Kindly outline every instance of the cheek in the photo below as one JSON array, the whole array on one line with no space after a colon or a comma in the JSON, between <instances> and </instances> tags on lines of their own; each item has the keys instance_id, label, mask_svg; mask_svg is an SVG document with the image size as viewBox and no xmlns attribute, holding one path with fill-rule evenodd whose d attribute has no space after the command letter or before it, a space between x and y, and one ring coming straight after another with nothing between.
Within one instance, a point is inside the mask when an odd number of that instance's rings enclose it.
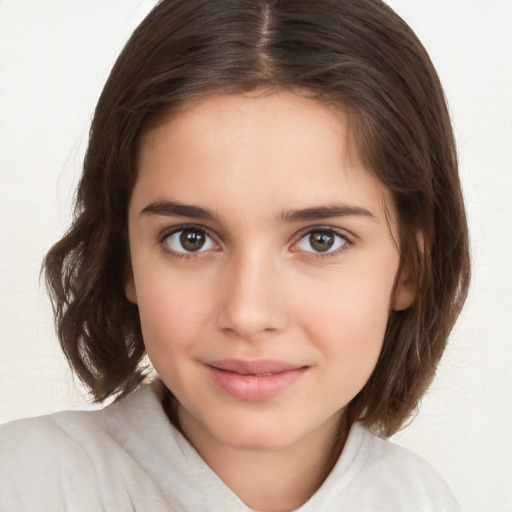
<instances>
[{"instance_id":1,"label":"cheek","mask_svg":"<svg viewBox=\"0 0 512 512\"><path fill-rule=\"evenodd\" d=\"M309 337L314 340L321 354L321 366L324 370L325 380L323 388L326 396L334 403L339 403L344 406L361 391L373 372L378 360L381 351L388 317L386 309L369 304L367 296L351 294L350 303L343 305L343 296L338 304L331 304L319 311L311 311L313 317L317 319L316 326L311 329Z\"/></svg>"},{"instance_id":2,"label":"cheek","mask_svg":"<svg viewBox=\"0 0 512 512\"><path fill-rule=\"evenodd\" d=\"M372 333L382 333L385 329L390 309L392 292L394 281L394 265L388 273L378 267L373 272L371 266L365 265L359 267L353 266L342 271L333 273L322 280L317 281L307 288L308 292L296 290L295 297L301 297L300 304L303 314L303 318L312 318L311 325L320 330L333 331L360 337L361 341L366 338L373 339Z\"/></svg>"},{"instance_id":3,"label":"cheek","mask_svg":"<svg viewBox=\"0 0 512 512\"><path fill-rule=\"evenodd\" d=\"M163 280L148 277L137 288L137 297L143 337L150 359L152 353L157 355L164 352L171 353L185 348L197 338L200 331L208 314L208 305L204 295L198 292L197 288L191 283L181 283L179 278L171 278Z\"/></svg>"},{"instance_id":4,"label":"cheek","mask_svg":"<svg viewBox=\"0 0 512 512\"><path fill-rule=\"evenodd\" d=\"M384 300L367 289L357 286L353 288L346 286L344 290L329 301L326 296L308 304L307 311L308 317L312 319L307 328L316 334L311 333L311 337L320 343L325 342L327 351L355 354L359 352L364 355L380 351L387 323L389 312L389 296Z\"/></svg>"},{"instance_id":5,"label":"cheek","mask_svg":"<svg viewBox=\"0 0 512 512\"><path fill-rule=\"evenodd\" d=\"M338 274L322 286L314 287L307 300L303 301L300 307L302 311L303 327L322 353L324 362L331 370L330 377L339 386L333 385L331 389L338 389L340 384L351 388L350 392L354 395L360 390L370 376L380 355L390 310L390 301L394 280L394 272L385 272L378 266L373 273L370 266L366 266L363 273L356 268Z\"/></svg>"}]
</instances>

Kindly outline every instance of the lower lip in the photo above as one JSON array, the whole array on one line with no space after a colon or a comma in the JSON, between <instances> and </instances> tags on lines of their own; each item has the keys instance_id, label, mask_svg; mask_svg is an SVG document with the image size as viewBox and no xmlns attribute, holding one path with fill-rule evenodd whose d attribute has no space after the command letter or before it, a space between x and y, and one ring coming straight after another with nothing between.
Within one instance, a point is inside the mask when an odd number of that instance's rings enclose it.
<instances>
[{"instance_id":1,"label":"lower lip","mask_svg":"<svg viewBox=\"0 0 512 512\"><path fill-rule=\"evenodd\" d=\"M247 401L254 402L268 400L276 396L295 383L306 371L307 367L298 368L268 375L244 375L207 366L211 376L216 385L229 395L237 399Z\"/></svg>"}]
</instances>

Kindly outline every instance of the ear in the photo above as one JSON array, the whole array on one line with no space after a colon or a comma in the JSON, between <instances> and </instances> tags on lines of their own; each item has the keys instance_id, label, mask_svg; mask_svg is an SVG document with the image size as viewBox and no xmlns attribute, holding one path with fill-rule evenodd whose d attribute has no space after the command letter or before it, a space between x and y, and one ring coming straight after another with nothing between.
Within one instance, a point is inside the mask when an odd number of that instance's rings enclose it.
<instances>
[{"instance_id":1,"label":"ear","mask_svg":"<svg viewBox=\"0 0 512 512\"><path fill-rule=\"evenodd\" d=\"M409 308L415 300L417 293L417 287L413 280L407 267L403 266L400 270L400 273L398 277L392 302L392 309L395 311L400 311Z\"/></svg>"},{"instance_id":2,"label":"ear","mask_svg":"<svg viewBox=\"0 0 512 512\"><path fill-rule=\"evenodd\" d=\"M402 265L400 268L392 304L392 309L396 311L404 310L410 307L416 298L418 292L416 280L412 276L410 268L406 265ZM423 234L420 230L416 235L416 241L418 250L421 258L424 258L424 238Z\"/></svg>"},{"instance_id":3,"label":"ear","mask_svg":"<svg viewBox=\"0 0 512 512\"><path fill-rule=\"evenodd\" d=\"M124 279L125 287L125 294L128 300L133 303L137 305L137 296L136 291L133 274L132 270L128 269L125 273L125 281Z\"/></svg>"}]
</instances>

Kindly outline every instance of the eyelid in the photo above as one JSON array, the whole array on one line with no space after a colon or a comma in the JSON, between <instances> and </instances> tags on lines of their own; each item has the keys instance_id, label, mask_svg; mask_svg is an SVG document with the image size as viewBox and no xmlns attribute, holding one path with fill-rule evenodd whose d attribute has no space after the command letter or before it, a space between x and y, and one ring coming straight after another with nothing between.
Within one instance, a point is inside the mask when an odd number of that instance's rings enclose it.
<instances>
[{"instance_id":1,"label":"eyelid","mask_svg":"<svg viewBox=\"0 0 512 512\"><path fill-rule=\"evenodd\" d=\"M160 233L157 240L158 244L162 245L163 249L168 253L175 256L184 257L192 257L201 253L207 252L207 250L191 251L192 252L184 251L178 251L174 250L167 244L164 242L171 236L181 231L190 230L196 230L204 233L215 244L216 248L221 247L216 237L207 227L195 224L178 224L174 226L165 228Z\"/></svg>"},{"instance_id":2,"label":"eyelid","mask_svg":"<svg viewBox=\"0 0 512 512\"><path fill-rule=\"evenodd\" d=\"M330 225L314 225L303 228L293 236L294 241L291 248L291 252L307 252L316 257L325 257L335 255L345 251L354 244L354 240L358 237L344 229ZM297 244L307 235L316 231L323 231L330 232L344 239L346 243L340 248L333 251L328 251L323 253L312 251L306 251L296 248ZM178 232L189 229L196 229L206 234L219 249L221 245L218 240L218 236L208 228L202 225L191 223L186 223L167 227L160 231L156 242L163 245L166 239ZM163 250L174 255L187 257L196 255L202 252L208 251L186 252L181 252L175 251L167 245Z\"/></svg>"},{"instance_id":3,"label":"eyelid","mask_svg":"<svg viewBox=\"0 0 512 512\"><path fill-rule=\"evenodd\" d=\"M303 228L296 234L294 238L302 239L306 235L313 232L318 231L322 231L331 232L344 238L351 243L358 237L345 229L337 227L330 225L314 225Z\"/></svg>"},{"instance_id":4,"label":"eyelid","mask_svg":"<svg viewBox=\"0 0 512 512\"><path fill-rule=\"evenodd\" d=\"M173 234L181 231L189 229L193 230L195 229L203 232L213 239L215 238L215 234L214 236L209 229L204 226L196 224L190 223L184 224L179 224L172 226L166 227L161 230L158 236L158 241L163 242L167 238Z\"/></svg>"},{"instance_id":5,"label":"eyelid","mask_svg":"<svg viewBox=\"0 0 512 512\"><path fill-rule=\"evenodd\" d=\"M294 237L295 241L292 245L291 251L296 252L304 252L314 256L315 257L327 257L342 253L354 244L355 235L352 234L343 229L337 227L326 225L316 225L314 226L309 226L303 229ZM322 232L330 232L337 236L341 237L345 242L343 246L333 251L320 252L310 251L303 251L295 247L309 234L319 231Z\"/></svg>"}]
</instances>

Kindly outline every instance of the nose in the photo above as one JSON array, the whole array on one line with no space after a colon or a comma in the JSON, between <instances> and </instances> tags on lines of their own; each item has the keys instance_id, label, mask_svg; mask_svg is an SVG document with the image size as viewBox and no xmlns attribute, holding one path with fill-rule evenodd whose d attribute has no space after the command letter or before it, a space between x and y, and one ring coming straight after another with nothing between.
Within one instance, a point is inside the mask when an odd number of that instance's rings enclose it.
<instances>
[{"instance_id":1,"label":"nose","mask_svg":"<svg viewBox=\"0 0 512 512\"><path fill-rule=\"evenodd\" d=\"M255 253L235 258L227 264L219 291L219 306L216 317L218 328L230 336L252 342L263 339L282 331L286 326L288 317L285 305L283 270L268 254L259 255Z\"/></svg>"}]
</instances>

